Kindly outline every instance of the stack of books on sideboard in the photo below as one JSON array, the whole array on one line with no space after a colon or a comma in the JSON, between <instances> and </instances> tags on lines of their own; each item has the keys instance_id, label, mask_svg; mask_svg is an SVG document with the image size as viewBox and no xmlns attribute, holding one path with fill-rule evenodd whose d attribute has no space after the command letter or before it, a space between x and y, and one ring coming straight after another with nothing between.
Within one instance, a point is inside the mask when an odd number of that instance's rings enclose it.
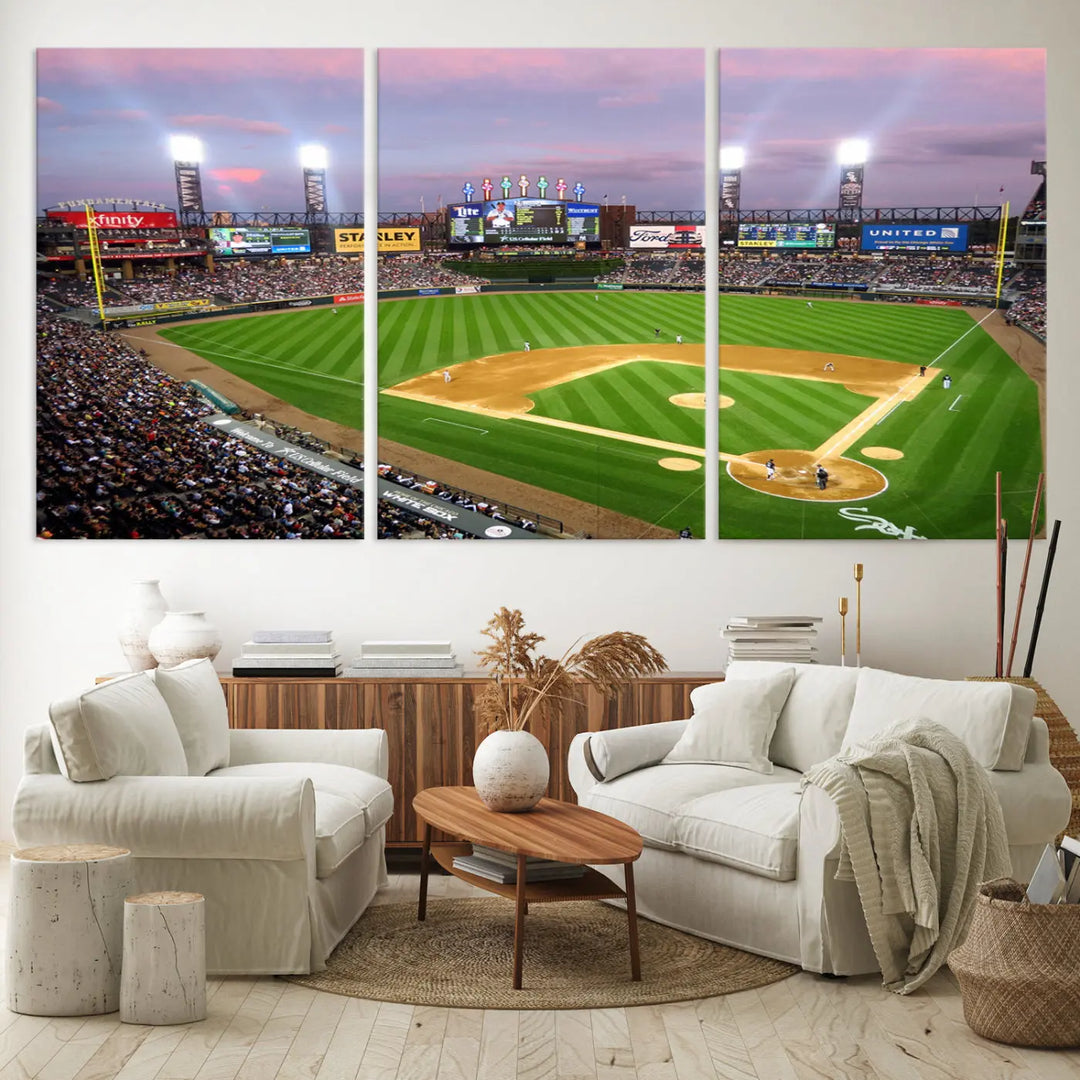
<instances>
[{"instance_id":1,"label":"stack of books on sideboard","mask_svg":"<svg viewBox=\"0 0 1080 1080\"><path fill-rule=\"evenodd\" d=\"M472 854L455 856L453 860L454 868L490 880L505 884L516 884L517 872L517 855L474 843L472 847ZM574 879L584 876L585 866L578 864L571 864L528 856L526 862L526 882L535 882Z\"/></svg>"},{"instance_id":2,"label":"stack of books on sideboard","mask_svg":"<svg viewBox=\"0 0 1080 1080\"><path fill-rule=\"evenodd\" d=\"M333 640L332 632L321 630L262 630L253 632L252 639L241 646L241 656L232 661L232 674L237 677L324 678L341 676L342 672L342 659Z\"/></svg>"},{"instance_id":3,"label":"stack of books on sideboard","mask_svg":"<svg viewBox=\"0 0 1080 1080\"><path fill-rule=\"evenodd\" d=\"M450 641L363 641L360 653L344 671L347 677L373 678L454 678L463 675L463 665L456 662Z\"/></svg>"},{"instance_id":4,"label":"stack of books on sideboard","mask_svg":"<svg viewBox=\"0 0 1080 1080\"><path fill-rule=\"evenodd\" d=\"M729 650L729 661L753 660L792 663L816 663L817 624L822 622L822 617L799 615L770 615L766 616L741 616L731 618L723 631Z\"/></svg>"}]
</instances>

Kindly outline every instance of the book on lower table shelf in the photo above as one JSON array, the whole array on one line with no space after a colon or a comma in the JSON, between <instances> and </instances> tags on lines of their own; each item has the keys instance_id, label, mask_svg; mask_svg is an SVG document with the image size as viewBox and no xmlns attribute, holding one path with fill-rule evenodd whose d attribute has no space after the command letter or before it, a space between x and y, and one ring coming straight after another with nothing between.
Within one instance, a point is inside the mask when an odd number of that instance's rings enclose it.
<instances>
[{"instance_id":1,"label":"book on lower table shelf","mask_svg":"<svg viewBox=\"0 0 1080 1080\"><path fill-rule=\"evenodd\" d=\"M472 854L455 856L453 860L453 868L503 884L515 884L517 879L517 858L515 854L473 843ZM579 864L573 864L538 858L529 856L526 863L526 881L532 883L545 881L575 879L584 875L585 867Z\"/></svg>"}]
</instances>

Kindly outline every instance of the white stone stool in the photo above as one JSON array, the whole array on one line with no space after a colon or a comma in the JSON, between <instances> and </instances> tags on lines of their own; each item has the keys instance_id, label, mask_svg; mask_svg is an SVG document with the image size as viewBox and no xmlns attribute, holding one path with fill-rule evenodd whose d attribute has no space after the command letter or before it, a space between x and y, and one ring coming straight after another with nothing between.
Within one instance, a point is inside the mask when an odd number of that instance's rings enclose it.
<instances>
[{"instance_id":1,"label":"white stone stool","mask_svg":"<svg viewBox=\"0 0 1080 1080\"><path fill-rule=\"evenodd\" d=\"M57 1016L109 1013L119 1009L124 897L133 889L133 872L129 850L99 845L57 845L18 850L12 854L7 937L6 978L9 1009L18 1013Z\"/></svg>"},{"instance_id":2,"label":"white stone stool","mask_svg":"<svg viewBox=\"0 0 1080 1080\"><path fill-rule=\"evenodd\" d=\"M205 899L200 893L164 891L129 896L124 903L123 943L123 967L120 995L121 1020L126 1023L157 1025L184 1024L206 1019L205 958Z\"/></svg>"}]
</instances>

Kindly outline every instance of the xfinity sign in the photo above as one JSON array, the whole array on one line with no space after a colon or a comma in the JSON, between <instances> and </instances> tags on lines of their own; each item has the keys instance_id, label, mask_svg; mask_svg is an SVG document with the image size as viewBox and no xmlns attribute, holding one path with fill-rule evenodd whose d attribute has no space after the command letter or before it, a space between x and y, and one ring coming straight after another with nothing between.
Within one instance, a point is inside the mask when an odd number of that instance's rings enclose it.
<instances>
[{"instance_id":1,"label":"xfinity sign","mask_svg":"<svg viewBox=\"0 0 1080 1080\"><path fill-rule=\"evenodd\" d=\"M966 224L868 225L862 225L861 250L868 251L932 251L965 252L968 246Z\"/></svg>"}]
</instances>

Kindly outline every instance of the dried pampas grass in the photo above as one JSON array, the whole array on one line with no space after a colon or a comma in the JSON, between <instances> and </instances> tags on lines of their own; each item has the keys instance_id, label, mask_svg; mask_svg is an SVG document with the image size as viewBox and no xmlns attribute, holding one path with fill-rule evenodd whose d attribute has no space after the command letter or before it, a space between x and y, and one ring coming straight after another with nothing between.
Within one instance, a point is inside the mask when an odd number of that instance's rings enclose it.
<instances>
[{"instance_id":1,"label":"dried pampas grass","mask_svg":"<svg viewBox=\"0 0 1080 1080\"><path fill-rule=\"evenodd\" d=\"M668 667L664 657L640 635L620 630L592 638L575 650L576 642L558 660L534 653L538 645L545 640L541 635L525 631L525 621L520 610L502 607L482 631L493 643L477 654L482 667L490 669L492 677L478 696L476 710L481 726L488 732L499 729L522 730L532 718L546 718L554 703L571 699L575 678L583 680L609 697L618 684L637 677L659 673Z\"/></svg>"}]
</instances>

